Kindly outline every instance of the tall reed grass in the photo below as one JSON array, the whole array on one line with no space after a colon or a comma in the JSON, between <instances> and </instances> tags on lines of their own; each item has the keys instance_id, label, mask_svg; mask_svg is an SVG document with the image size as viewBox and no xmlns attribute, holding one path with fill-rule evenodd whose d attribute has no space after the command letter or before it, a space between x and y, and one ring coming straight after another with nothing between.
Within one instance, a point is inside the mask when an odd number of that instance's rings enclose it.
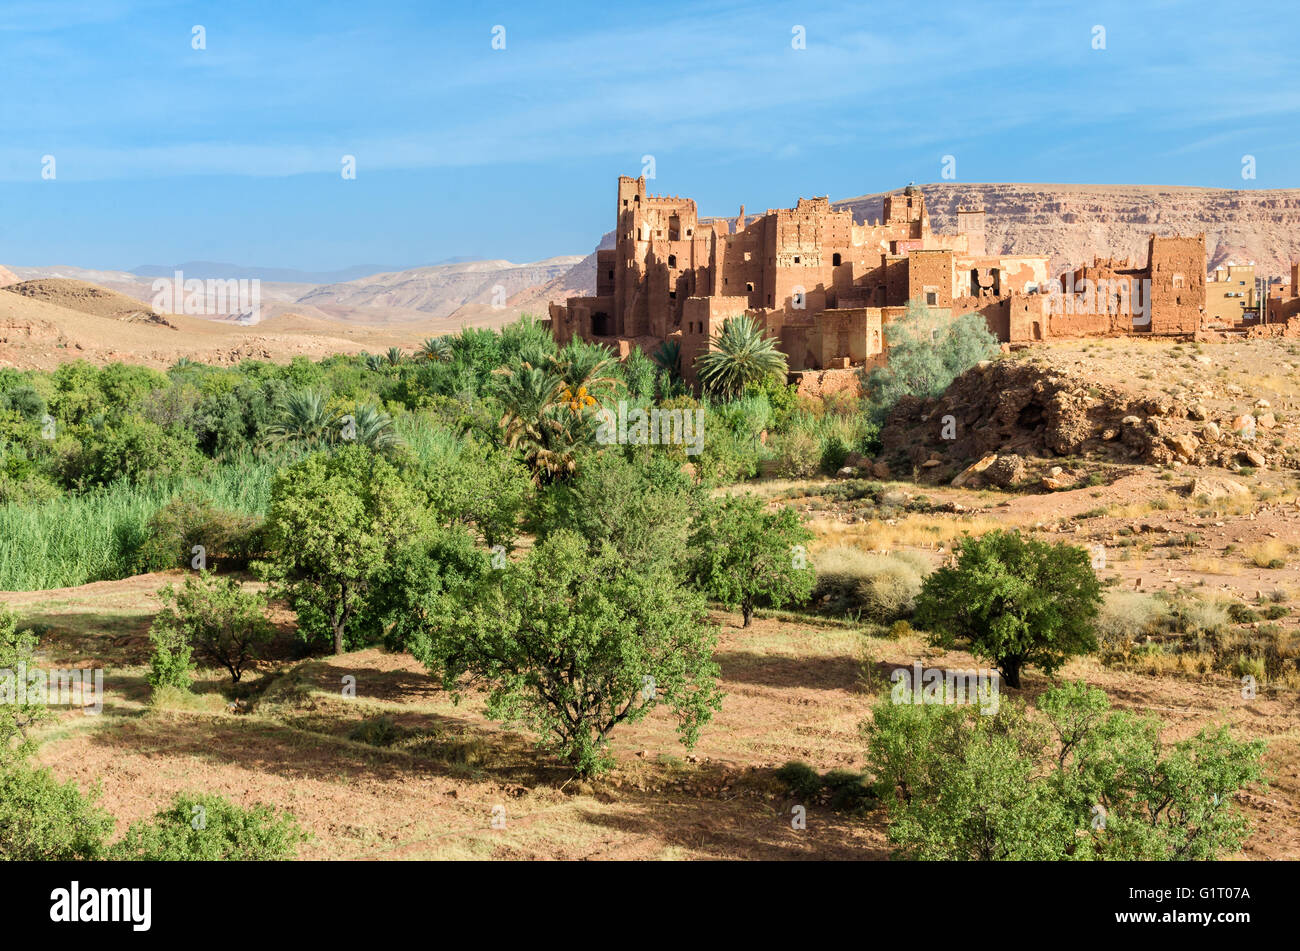
<instances>
[{"instance_id":1,"label":"tall reed grass","mask_svg":"<svg viewBox=\"0 0 1300 951\"><path fill-rule=\"evenodd\" d=\"M89 494L63 497L38 504L0 506L0 590L38 590L76 586L94 581L119 579L133 575L149 517L179 494L187 491L208 498L220 509L244 514L265 515L276 465L270 461L247 458L228 465L215 465L202 475L160 484L138 485L119 483Z\"/></svg>"}]
</instances>

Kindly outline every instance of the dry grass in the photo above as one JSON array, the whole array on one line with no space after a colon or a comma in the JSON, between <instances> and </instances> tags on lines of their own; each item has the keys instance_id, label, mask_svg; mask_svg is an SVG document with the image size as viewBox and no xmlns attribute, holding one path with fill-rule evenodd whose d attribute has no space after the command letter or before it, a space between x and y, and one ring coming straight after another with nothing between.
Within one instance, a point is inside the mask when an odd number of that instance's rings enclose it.
<instances>
[{"instance_id":1,"label":"dry grass","mask_svg":"<svg viewBox=\"0 0 1300 951\"><path fill-rule=\"evenodd\" d=\"M1287 559L1291 552L1289 546L1276 539L1267 539L1247 547L1244 552L1250 563L1258 568L1281 568L1285 566Z\"/></svg>"},{"instance_id":2,"label":"dry grass","mask_svg":"<svg viewBox=\"0 0 1300 951\"><path fill-rule=\"evenodd\" d=\"M895 520L849 523L815 520L812 527L823 544L860 548L865 550L886 552L904 549L948 550L965 535L980 536L991 530L1008 527L1003 521L983 516L967 516L911 515Z\"/></svg>"}]
</instances>

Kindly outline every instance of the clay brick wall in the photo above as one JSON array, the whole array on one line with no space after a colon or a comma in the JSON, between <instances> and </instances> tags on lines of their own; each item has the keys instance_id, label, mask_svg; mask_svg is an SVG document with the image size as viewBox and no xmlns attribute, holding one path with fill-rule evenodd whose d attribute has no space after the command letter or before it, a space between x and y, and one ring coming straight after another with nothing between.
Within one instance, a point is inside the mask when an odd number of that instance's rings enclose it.
<instances>
[{"instance_id":1,"label":"clay brick wall","mask_svg":"<svg viewBox=\"0 0 1300 951\"><path fill-rule=\"evenodd\" d=\"M1203 233L1195 237L1160 238L1153 235L1150 240L1148 257L1151 286L1151 332L1155 334L1193 334L1201 328L1205 299L1206 265L1205 239Z\"/></svg>"},{"instance_id":2,"label":"clay brick wall","mask_svg":"<svg viewBox=\"0 0 1300 951\"><path fill-rule=\"evenodd\" d=\"M683 377L690 386L694 387L697 381L695 362L698 356L708 350L710 339L720 331L724 319L744 313L749 305L746 297L712 297L688 297L683 303L683 319L681 331L681 354Z\"/></svg>"},{"instance_id":3,"label":"clay brick wall","mask_svg":"<svg viewBox=\"0 0 1300 951\"><path fill-rule=\"evenodd\" d=\"M919 250L911 252L906 260L908 280L907 299L920 301L930 307L951 308L953 303L954 275L953 265L954 259L953 252L946 250ZM889 303L900 303L895 300Z\"/></svg>"}]
</instances>

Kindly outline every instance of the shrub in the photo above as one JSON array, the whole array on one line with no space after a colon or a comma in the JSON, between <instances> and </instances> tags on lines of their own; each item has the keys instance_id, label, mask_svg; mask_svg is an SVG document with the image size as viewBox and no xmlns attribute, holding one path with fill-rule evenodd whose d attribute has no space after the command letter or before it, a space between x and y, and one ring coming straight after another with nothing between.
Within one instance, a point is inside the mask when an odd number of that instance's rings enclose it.
<instances>
[{"instance_id":1,"label":"shrub","mask_svg":"<svg viewBox=\"0 0 1300 951\"><path fill-rule=\"evenodd\" d=\"M192 677L195 667L192 657L193 649L188 640L187 633L177 624L164 622L160 624L156 619L150 630L149 638L153 649L150 658L150 672L147 679L154 692L154 696L166 689L188 692L192 684Z\"/></svg>"},{"instance_id":2,"label":"shrub","mask_svg":"<svg viewBox=\"0 0 1300 951\"><path fill-rule=\"evenodd\" d=\"M801 428L773 437L769 444L769 448L776 462L777 473L783 477L793 479L803 479L810 478L818 474L821 462L819 442L815 435Z\"/></svg>"},{"instance_id":3,"label":"shrub","mask_svg":"<svg viewBox=\"0 0 1300 951\"><path fill-rule=\"evenodd\" d=\"M193 565L197 546L202 546L206 568L236 570L247 568L251 560L263 554L262 521L259 517L222 511L209 499L196 493L187 492L170 501L151 516L146 527L147 539L141 547L139 558L141 570L149 571Z\"/></svg>"},{"instance_id":4,"label":"shrub","mask_svg":"<svg viewBox=\"0 0 1300 951\"><path fill-rule=\"evenodd\" d=\"M875 805L878 797L875 790L860 773L839 769L820 774L808 764L798 761L790 761L776 771L776 777L795 797L810 800L819 796L825 791L829 793L830 806L837 811L860 813Z\"/></svg>"},{"instance_id":5,"label":"shrub","mask_svg":"<svg viewBox=\"0 0 1300 951\"><path fill-rule=\"evenodd\" d=\"M984 318L978 313L967 314L955 320L931 311L918 300L910 300L903 316L885 325L884 330L889 357L888 364L871 370L867 381L877 416L883 416L904 395L926 398L940 395L957 376L980 361L989 358L998 352L998 340L989 332Z\"/></svg>"},{"instance_id":6,"label":"shrub","mask_svg":"<svg viewBox=\"0 0 1300 951\"><path fill-rule=\"evenodd\" d=\"M137 822L130 827L122 841L113 848L111 857L116 860L174 861L272 861L293 858L299 844L310 838L291 814L260 804L246 810L217 795L183 793L175 797L170 807L159 812L149 822Z\"/></svg>"},{"instance_id":7,"label":"shrub","mask_svg":"<svg viewBox=\"0 0 1300 951\"><path fill-rule=\"evenodd\" d=\"M371 746L384 747L390 746L402 737L403 732L389 715L382 715L378 717L361 721L348 734L348 738Z\"/></svg>"},{"instance_id":8,"label":"shrub","mask_svg":"<svg viewBox=\"0 0 1300 951\"><path fill-rule=\"evenodd\" d=\"M956 567L943 567L926 578L916 605L916 624L931 631L933 643L950 648L958 637L969 639L972 652L996 663L1009 687L1019 688L1021 668L1032 664L1051 674L1071 656L1097 649L1093 625L1101 599L1101 587L1084 549L1063 543L1053 545L1024 537L1017 531L994 530L977 539L967 537L958 546Z\"/></svg>"},{"instance_id":9,"label":"shrub","mask_svg":"<svg viewBox=\"0 0 1300 951\"><path fill-rule=\"evenodd\" d=\"M1069 859L1149 860L1214 859L1240 848L1250 827L1234 802L1242 788L1261 779L1264 742L1234 742L1226 728L1205 730L1172 746L1161 743L1162 723L1112 710L1104 692L1076 683L1046 691L1038 701L1043 718L1028 719L1021 703L1005 699L991 716L976 706L952 704L894 704L882 698L862 727L880 793L889 807L889 837L904 858L939 860L1044 860Z\"/></svg>"},{"instance_id":10,"label":"shrub","mask_svg":"<svg viewBox=\"0 0 1300 951\"><path fill-rule=\"evenodd\" d=\"M46 706L25 695L21 704L14 692L21 669L35 666L35 651L38 638L29 630L18 630L16 615L0 604L0 671L5 672L0 682L0 769L8 761L26 756L35 747L28 730L49 715Z\"/></svg>"},{"instance_id":11,"label":"shrub","mask_svg":"<svg viewBox=\"0 0 1300 951\"><path fill-rule=\"evenodd\" d=\"M103 857L103 842L113 829L113 818L96 804L94 795L84 796L74 782L60 783L49 770L34 768L24 763L13 763L0 768L0 861L60 861L97 859Z\"/></svg>"},{"instance_id":12,"label":"shrub","mask_svg":"<svg viewBox=\"0 0 1300 951\"><path fill-rule=\"evenodd\" d=\"M188 658L178 644L188 645L203 659L228 671L234 682L238 682L272 636L273 629L263 615L267 604L261 595L243 591L235 578L218 578L202 571L198 576L188 576L181 591L169 586L159 591L165 607L154 619L150 637L157 632L156 653L159 657L158 673L161 683L182 686L180 668Z\"/></svg>"},{"instance_id":13,"label":"shrub","mask_svg":"<svg viewBox=\"0 0 1300 951\"><path fill-rule=\"evenodd\" d=\"M816 583L813 594L814 603L822 610L837 614L856 612L877 623L888 624L911 614L928 568L924 558L914 553L876 554L845 546L836 546L819 552L815 559Z\"/></svg>"},{"instance_id":14,"label":"shrub","mask_svg":"<svg viewBox=\"0 0 1300 951\"><path fill-rule=\"evenodd\" d=\"M1153 596L1136 592L1111 591L1106 594L1096 621L1096 630L1099 640L1104 647L1112 650L1127 651L1141 637L1155 633L1159 625L1168 615L1168 607Z\"/></svg>"},{"instance_id":15,"label":"shrub","mask_svg":"<svg viewBox=\"0 0 1300 951\"><path fill-rule=\"evenodd\" d=\"M823 787L822 776L808 764L798 761L790 761L777 770L776 777L793 795L806 798L811 798L817 795Z\"/></svg>"},{"instance_id":16,"label":"shrub","mask_svg":"<svg viewBox=\"0 0 1300 951\"><path fill-rule=\"evenodd\" d=\"M1286 557L1289 553L1286 545L1275 539L1265 540L1245 548L1245 553L1253 566L1260 568L1267 569L1280 569L1286 567Z\"/></svg>"}]
</instances>

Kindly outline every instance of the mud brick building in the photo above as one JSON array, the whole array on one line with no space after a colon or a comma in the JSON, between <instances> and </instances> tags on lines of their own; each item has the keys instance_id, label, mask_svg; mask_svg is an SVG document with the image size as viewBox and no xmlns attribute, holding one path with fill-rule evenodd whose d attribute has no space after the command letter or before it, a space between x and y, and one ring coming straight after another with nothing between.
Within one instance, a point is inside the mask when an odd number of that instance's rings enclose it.
<instances>
[{"instance_id":1,"label":"mud brick building","mask_svg":"<svg viewBox=\"0 0 1300 951\"><path fill-rule=\"evenodd\" d=\"M1002 342L1015 343L1082 334L1149 330L1154 333L1194 333L1200 326L1205 284L1205 238L1152 238L1147 268L1136 269L1123 262L1096 262L1079 273L1098 276L1122 273L1149 280L1152 315L1148 326L1136 326L1132 316L1053 313L1046 255L987 255L983 209L959 209L955 234L934 232L921 191L913 185L884 198L882 219L856 222L851 211L833 208L827 197L800 198L794 206L747 218L743 205L735 218L700 218L694 199L647 194L645 178L618 178L614 248L597 251L597 294L549 305L551 331L562 344L576 337L608 344L622 355L635 345L649 352L668 339L680 342L684 376L693 384L695 363L727 318L746 312L778 342L796 376L853 372L885 361L884 327L903 313L910 299L950 316L979 312Z\"/></svg>"},{"instance_id":2,"label":"mud brick building","mask_svg":"<svg viewBox=\"0 0 1300 951\"><path fill-rule=\"evenodd\" d=\"M1300 316L1300 264L1292 263L1290 269L1289 282L1277 282L1269 284L1266 302L1266 319L1269 324L1285 323Z\"/></svg>"}]
</instances>

